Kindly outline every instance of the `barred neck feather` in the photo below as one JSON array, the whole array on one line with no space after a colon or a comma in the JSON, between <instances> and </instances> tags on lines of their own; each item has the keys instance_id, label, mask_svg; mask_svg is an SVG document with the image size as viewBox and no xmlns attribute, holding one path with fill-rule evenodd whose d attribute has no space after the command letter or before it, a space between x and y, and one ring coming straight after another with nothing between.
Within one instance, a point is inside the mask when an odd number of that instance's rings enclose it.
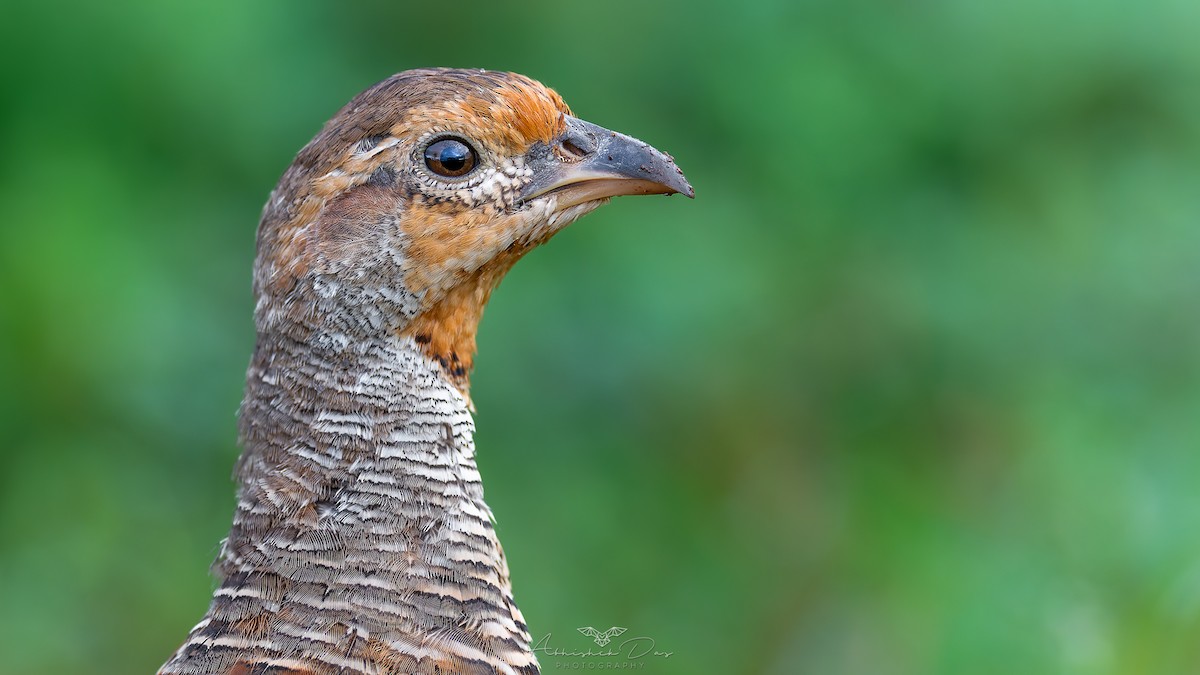
<instances>
[{"instance_id":1,"label":"barred neck feather","mask_svg":"<svg viewBox=\"0 0 1200 675\"><path fill-rule=\"evenodd\" d=\"M245 451L238 468L239 500L232 531L214 568L223 580L207 614L162 673L234 673L239 664L272 665L302 673L537 673L524 619L513 601L507 566L484 497L474 456L474 425L464 396L410 338L395 337L347 349L322 351L284 337L258 348L251 364L241 418Z\"/></svg>"}]
</instances>

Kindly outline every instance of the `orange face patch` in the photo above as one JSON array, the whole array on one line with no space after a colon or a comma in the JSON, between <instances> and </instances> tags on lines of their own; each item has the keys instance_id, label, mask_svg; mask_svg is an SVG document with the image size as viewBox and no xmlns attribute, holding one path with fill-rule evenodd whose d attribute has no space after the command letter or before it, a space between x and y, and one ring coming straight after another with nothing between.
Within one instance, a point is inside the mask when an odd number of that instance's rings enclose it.
<instances>
[{"instance_id":1,"label":"orange face patch","mask_svg":"<svg viewBox=\"0 0 1200 675\"><path fill-rule=\"evenodd\" d=\"M484 128L489 128L490 137L499 139L512 150L523 152L536 142L548 143L565 129L563 116L571 113L557 93L537 83L519 76L506 85L492 91L492 96L470 97L464 101L464 107L475 115Z\"/></svg>"},{"instance_id":2,"label":"orange face patch","mask_svg":"<svg viewBox=\"0 0 1200 675\"><path fill-rule=\"evenodd\" d=\"M424 105L412 107L390 130L390 134L401 137L410 136L424 129L441 127L460 131L504 154L515 155L522 154L537 142L548 143L565 129L564 115L570 115L570 110L556 92L520 75L489 73L471 81L474 86L455 91L455 95L431 101ZM495 75L508 75L501 80Z\"/></svg>"}]
</instances>

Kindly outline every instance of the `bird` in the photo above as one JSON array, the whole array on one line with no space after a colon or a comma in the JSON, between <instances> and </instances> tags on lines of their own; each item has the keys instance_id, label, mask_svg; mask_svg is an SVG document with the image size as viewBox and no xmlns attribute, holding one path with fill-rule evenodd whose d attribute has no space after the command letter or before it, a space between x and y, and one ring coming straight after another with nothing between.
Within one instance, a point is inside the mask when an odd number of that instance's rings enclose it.
<instances>
[{"instance_id":1,"label":"bird","mask_svg":"<svg viewBox=\"0 0 1200 675\"><path fill-rule=\"evenodd\" d=\"M527 625L513 597L509 571L475 462L475 426L469 390L479 319L497 284L521 257L582 216L619 195L695 193L672 157L641 141L577 118L554 90L521 74L485 70L430 68L399 72L357 95L329 120L286 169L264 207L257 233L253 283L256 338L238 418L237 506L212 568L217 584L208 611L159 671L160 675L386 675L405 673L539 673Z\"/></svg>"}]
</instances>

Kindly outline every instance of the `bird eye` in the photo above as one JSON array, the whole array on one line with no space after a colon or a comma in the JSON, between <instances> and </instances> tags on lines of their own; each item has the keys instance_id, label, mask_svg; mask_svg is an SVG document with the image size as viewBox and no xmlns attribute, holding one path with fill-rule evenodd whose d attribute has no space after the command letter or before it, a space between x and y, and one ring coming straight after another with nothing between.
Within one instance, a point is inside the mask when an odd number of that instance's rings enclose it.
<instances>
[{"instance_id":1,"label":"bird eye","mask_svg":"<svg viewBox=\"0 0 1200 675\"><path fill-rule=\"evenodd\" d=\"M447 177L458 177L467 174L475 166L477 157L474 149L462 140L451 138L444 138L429 145L426 149L424 155L426 166L436 174Z\"/></svg>"}]
</instances>

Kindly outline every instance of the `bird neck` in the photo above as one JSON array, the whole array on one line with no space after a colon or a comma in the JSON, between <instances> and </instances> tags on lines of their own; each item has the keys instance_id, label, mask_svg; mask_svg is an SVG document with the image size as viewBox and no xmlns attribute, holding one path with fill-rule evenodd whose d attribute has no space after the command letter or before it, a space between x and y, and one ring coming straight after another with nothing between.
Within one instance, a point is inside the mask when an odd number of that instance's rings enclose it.
<instances>
[{"instance_id":1,"label":"bird neck","mask_svg":"<svg viewBox=\"0 0 1200 675\"><path fill-rule=\"evenodd\" d=\"M415 340L398 334L338 347L280 332L260 337L250 368L239 422L244 450L238 466L238 509L215 568L223 579L207 621L219 623L225 639L274 644L313 640L315 658L354 662L355 655L397 665L396 672L432 672L435 665L449 672L538 672L524 620L513 600L506 562L495 532L475 462L474 427L467 399Z\"/></svg>"}]
</instances>

